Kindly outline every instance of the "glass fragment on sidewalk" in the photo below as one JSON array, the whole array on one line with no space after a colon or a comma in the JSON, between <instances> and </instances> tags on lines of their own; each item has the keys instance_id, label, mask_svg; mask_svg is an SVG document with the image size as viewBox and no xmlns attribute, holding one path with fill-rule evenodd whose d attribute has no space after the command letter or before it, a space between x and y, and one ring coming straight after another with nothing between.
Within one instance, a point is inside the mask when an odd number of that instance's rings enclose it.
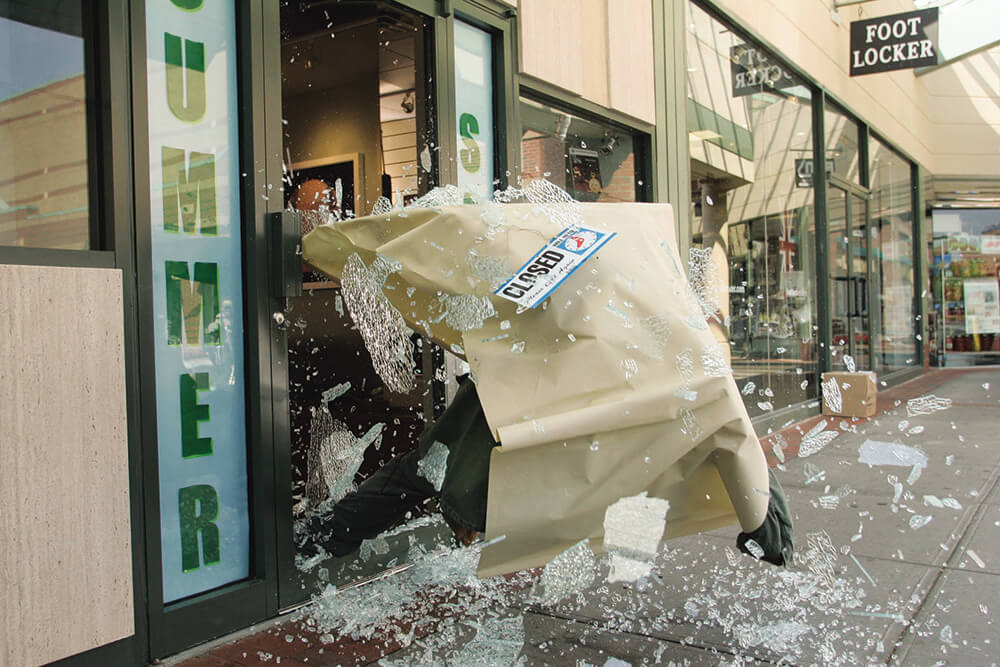
<instances>
[{"instance_id":1,"label":"glass fragment on sidewalk","mask_svg":"<svg viewBox=\"0 0 1000 667\"><path fill-rule=\"evenodd\" d=\"M952 400L948 398L940 398L932 394L916 398L907 401L907 415L910 417L921 415L928 415L941 410L949 409L952 405Z\"/></svg>"},{"instance_id":2,"label":"glass fragment on sidewalk","mask_svg":"<svg viewBox=\"0 0 1000 667\"><path fill-rule=\"evenodd\" d=\"M596 558L589 545L589 540L584 539L551 560L545 567L540 579L542 590L541 602L546 605L554 604L584 590L593 583L596 576Z\"/></svg>"},{"instance_id":3,"label":"glass fragment on sidewalk","mask_svg":"<svg viewBox=\"0 0 1000 667\"><path fill-rule=\"evenodd\" d=\"M914 466L925 468L928 464L928 457L923 451L916 447L892 442L877 441L869 439L860 446L858 462L870 465L886 465L910 467Z\"/></svg>"},{"instance_id":4,"label":"glass fragment on sidewalk","mask_svg":"<svg viewBox=\"0 0 1000 667\"><path fill-rule=\"evenodd\" d=\"M806 457L815 454L821 450L840 435L840 431L826 430L828 422L824 418L805 434L799 446L799 457Z\"/></svg>"},{"instance_id":5,"label":"glass fragment on sidewalk","mask_svg":"<svg viewBox=\"0 0 1000 667\"><path fill-rule=\"evenodd\" d=\"M669 503L666 499L650 498L644 492L635 496L622 498L606 509L604 521L604 547L612 554L611 567L608 582L625 581L634 581L649 575L663 535L666 517L669 510Z\"/></svg>"}]
</instances>

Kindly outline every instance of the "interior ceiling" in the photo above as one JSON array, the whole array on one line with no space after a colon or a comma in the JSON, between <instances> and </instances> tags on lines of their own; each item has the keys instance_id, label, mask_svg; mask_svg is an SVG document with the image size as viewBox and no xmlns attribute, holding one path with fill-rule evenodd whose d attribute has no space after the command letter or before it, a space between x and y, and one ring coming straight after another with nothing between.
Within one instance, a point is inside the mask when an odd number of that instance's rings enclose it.
<instances>
[{"instance_id":1,"label":"interior ceiling","mask_svg":"<svg viewBox=\"0 0 1000 667\"><path fill-rule=\"evenodd\" d=\"M367 3L365 7L358 5L315 2L283 7L282 12L282 60L283 94L287 97L349 85L361 77L374 76L377 67L381 93L410 90L414 87L414 62L417 26L408 16ZM365 56L376 52L372 39L378 42L377 59Z\"/></svg>"}]
</instances>

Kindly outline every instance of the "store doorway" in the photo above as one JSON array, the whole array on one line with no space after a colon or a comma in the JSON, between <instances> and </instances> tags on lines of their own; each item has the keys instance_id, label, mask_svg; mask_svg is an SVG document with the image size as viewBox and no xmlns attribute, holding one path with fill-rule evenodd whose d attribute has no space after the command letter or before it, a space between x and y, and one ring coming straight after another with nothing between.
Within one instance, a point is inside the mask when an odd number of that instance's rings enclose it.
<instances>
[{"instance_id":1,"label":"store doorway","mask_svg":"<svg viewBox=\"0 0 1000 667\"><path fill-rule=\"evenodd\" d=\"M374 208L405 205L436 183L434 108L431 80L433 25L429 18L388 2L314 2L284 3L281 9L281 106L284 207L296 211L303 235L317 225L369 214ZM276 477L280 608L288 608L309 599L310 594L328 584L344 586L406 563L410 544L429 540L440 531L440 523L374 541L344 559L317 559L314 548L322 541L322 519L340 497L395 456L412 448L428 420L443 406L443 384L434 378L441 365L441 352L414 336L416 378L407 392L391 391L373 370L368 350L344 303L339 283L301 264L301 295L284 299L282 311L275 313L283 332L273 340L275 387L287 383L288 393L275 398Z\"/></svg>"},{"instance_id":2,"label":"store doorway","mask_svg":"<svg viewBox=\"0 0 1000 667\"><path fill-rule=\"evenodd\" d=\"M873 274L868 219L868 200L862 193L830 184L827 190L827 200L830 296L831 300L831 369L874 370L871 343L872 319L870 315L873 290Z\"/></svg>"}]
</instances>

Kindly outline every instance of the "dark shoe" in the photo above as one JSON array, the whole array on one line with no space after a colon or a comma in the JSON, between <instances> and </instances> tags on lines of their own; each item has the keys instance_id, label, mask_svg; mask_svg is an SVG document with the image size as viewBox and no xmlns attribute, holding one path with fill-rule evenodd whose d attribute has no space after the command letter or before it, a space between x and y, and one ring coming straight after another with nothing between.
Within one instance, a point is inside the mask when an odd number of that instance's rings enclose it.
<instances>
[{"instance_id":1,"label":"dark shoe","mask_svg":"<svg viewBox=\"0 0 1000 667\"><path fill-rule=\"evenodd\" d=\"M790 565L793 559L792 524L784 493L773 472L769 470L770 486L770 496L767 513L761 527L750 533L741 532L737 537L737 548L744 553L778 566Z\"/></svg>"},{"instance_id":2,"label":"dark shoe","mask_svg":"<svg viewBox=\"0 0 1000 667\"><path fill-rule=\"evenodd\" d=\"M453 519L446 513L442 511L442 516L446 522L453 531L456 539L464 546L469 546L478 539L479 533L463 526Z\"/></svg>"}]
</instances>

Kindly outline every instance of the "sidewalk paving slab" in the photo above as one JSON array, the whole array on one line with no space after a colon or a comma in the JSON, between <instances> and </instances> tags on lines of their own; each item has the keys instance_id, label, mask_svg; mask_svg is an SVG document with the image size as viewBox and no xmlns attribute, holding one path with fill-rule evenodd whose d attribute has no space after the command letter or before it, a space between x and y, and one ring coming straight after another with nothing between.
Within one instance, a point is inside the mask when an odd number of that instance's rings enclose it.
<instances>
[{"instance_id":1,"label":"sidewalk paving slab","mask_svg":"<svg viewBox=\"0 0 1000 667\"><path fill-rule=\"evenodd\" d=\"M996 575L948 570L943 573L937 585L906 634L892 663L900 665L996 665L1000 659L1000 627L995 619L995 613L999 604Z\"/></svg>"}]
</instances>

